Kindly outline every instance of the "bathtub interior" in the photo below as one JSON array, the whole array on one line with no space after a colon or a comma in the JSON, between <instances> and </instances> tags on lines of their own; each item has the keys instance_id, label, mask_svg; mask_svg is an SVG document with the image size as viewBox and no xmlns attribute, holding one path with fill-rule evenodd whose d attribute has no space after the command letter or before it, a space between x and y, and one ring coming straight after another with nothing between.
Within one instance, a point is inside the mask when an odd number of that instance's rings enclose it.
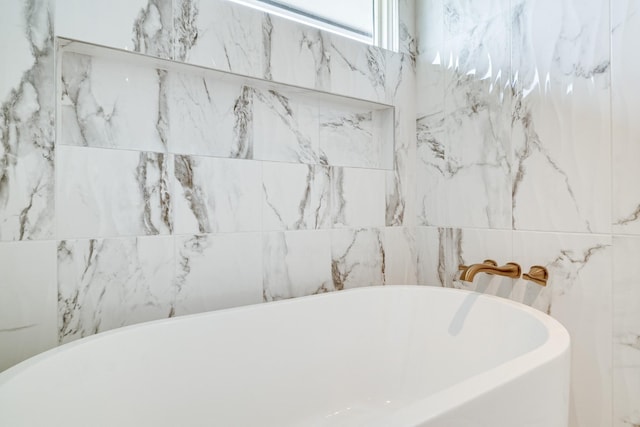
<instances>
[{"instance_id":1,"label":"bathtub interior","mask_svg":"<svg viewBox=\"0 0 640 427\"><path fill-rule=\"evenodd\" d=\"M356 418L360 424L378 418L534 350L545 343L548 333L544 324L514 304L498 302L493 298L477 294L443 290L421 291L408 287L396 287L391 293L383 288L370 288L196 315L108 332L59 349L12 369L0 378L0 412L9 417L27 414L37 423L39 416L48 423L59 421L72 425L99 417L104 424L137 425L210 424L211 420L233 420L233 425L348 425Z\"/></svg>"}]
</instances>

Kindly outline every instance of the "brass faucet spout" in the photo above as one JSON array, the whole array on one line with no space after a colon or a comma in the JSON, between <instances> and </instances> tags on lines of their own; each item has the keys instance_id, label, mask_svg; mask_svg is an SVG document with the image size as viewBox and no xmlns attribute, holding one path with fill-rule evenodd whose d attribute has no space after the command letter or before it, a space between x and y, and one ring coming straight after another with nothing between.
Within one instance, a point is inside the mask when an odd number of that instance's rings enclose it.
<instances>
[{"instance_id":1,"label":"brass faucet spout","mask_svg":"<svg viewBox=\"0 0 640 427\"><path fill-rule=\"evenodd\" d=\"M497 275L514 278L520 277L521 273L521 267L516 263L510 262L502 266L497 266L496 262L491 260L486 260L480 264L473 264L467 267L467 266L462 265L458 267L462 271L460 275L460 280L472 282L475 276L479 273L484 273L493 275Z\"/></svg>"}]
</instances>

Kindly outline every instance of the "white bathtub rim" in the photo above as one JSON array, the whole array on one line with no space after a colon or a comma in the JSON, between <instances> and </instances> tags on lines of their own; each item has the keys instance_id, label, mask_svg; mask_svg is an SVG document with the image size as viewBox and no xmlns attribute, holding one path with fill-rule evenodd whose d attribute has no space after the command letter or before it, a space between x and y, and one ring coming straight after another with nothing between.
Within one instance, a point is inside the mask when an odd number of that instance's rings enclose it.
<instances>
[{"instance_id":1,"label":"white bathtub rim","mask_svg":"<svg viewBox=\"0 0 640 427\"><path fill-rule=\"evenodd\" d=\"M469 384L468 391L475 387L488 391L487 387L478 387L482 378L488 378L495 375L498 370L505 376L504 382L514 379L530 370L534 361L536 366L555 358L569 351L569 335L565 328L556 320L538 310L534 309L523 304L500 297L459 289L420 285L385 285L353 288L345 290L264 303L255 304L155 320L126 326L102 332L73 341L48 350L19 363L0 373L0 386L7 384L31 367L74 348L80 345L89 345L98 340L102 340L117 334L125 334L143 328L158 326L168 323L189 321L195 318L215 317L231 312L252 311L267 304L271 307L288 304L310 299L333 298L340 294L349 293L379 291L383 289L428 289L432 291L474 295L478 298L494 300L502 304L510 305L531 315L542 323L549 333L547 339L543 344L531 351L481 373L470 377L459 383L421 400L427 401L452 389L456 389L461 384ZM489 382L492 386L497 383ZM477 379L479 384L474 385Z\"/></svg>"},{"instance_id":2,"label":"white bathtub rim","mask_svg":"<svg viewBox=\"0 0 640 427\"><path fill-rule=\"evenodd\" d=\"M450 412L476 398L518 379L535 369L553 360L568 356L570 352L570 343L565 329L559 324L559 330L553 332L567 335L566 345L558 345L547 342L541 346L531 351L483 372L471 376L455 384L445 388L429 396L420 399L393 412L393 420L400 425L416 425L434 420L445 413ZM370 427L382 427L388 425L384 419Z\"/></svg>"}]
</instances>

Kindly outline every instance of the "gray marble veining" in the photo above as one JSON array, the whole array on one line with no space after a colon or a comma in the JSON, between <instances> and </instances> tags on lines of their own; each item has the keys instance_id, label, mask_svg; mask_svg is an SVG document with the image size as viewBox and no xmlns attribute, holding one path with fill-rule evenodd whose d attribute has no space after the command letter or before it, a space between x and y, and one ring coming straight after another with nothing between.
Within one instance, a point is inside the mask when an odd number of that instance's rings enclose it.
<instances>
[{"instance_id":1,"label":"gray marble veining","mask_svg":"<svg viewBox=\"0 0 640 427\"><path fill-rule=\"evenodd\" d=\"M73 53L62 53L61 92L61 129L60 144L67 145L159 151L165 151L167 143L166 90L166 71L129 64L125 61L117 61Z\"/></svg>"},{"instance_id":2,"label":"gray marble veining","mask_svg":"<svg viewBox=\"0 0 640 427\"><path fill-rule=\"evenodd\" d=\"M174 45L173 34L173 26L174 22L172 6L173 2L165 0L148 0L147 6L140 11L134 22L133 29L133 34L134 50L141 53L168 59L173 58L173 49Z\"/></svg>"},{"instance_id":3,"label":"gray marble veining","mask_svg":"<svg viewBox=\"0 0 640 427\"><path fill-rule=\"evenodd\" d=\"M385 263L386 255L383 235L381 229L345 229L331 231L331 271L334 289L339 290L360 286L381 285L386 284L385 275Z\"/></svg>"},{"instance_id":4,"label":"gray marble veining","mask_svg":"<svg viewBox=\"0 0 640 427\"><path fill-rule=\"evenodd\" d=\"M174 272L173 249L173 237L157 237L147 238L141 237L122 239L97 239L61 241L58 246L58 316L59 342L64 343L89 335L134 323L168 317L171 309L170 303L174 298L174 289L171 285Z\"/></svg>"},{"instance_id":5,"label":"gray marble veining","mask_svg":"<svg viewBox=\"0 0 640 427\"><path fill-rule=\"evenodd\" d=\"M28 57L16 56L15 64L10 61L4 65L6 76L16 77L13 81L9 80L2 82L0 95L0 240L21 240L44 239L53 237L53 222L54 190L53 186L54 164L54 124L55 120L53 72L54 68L54 34L52 24L53 5L48 1L37 1L33 0L7 5L7 14L23 24L7 29L9 38L17 41L21 40L28 48ZM10 50L2 53L12 57Z\"/></svg>"},{"instance_id":6,"label":"gray marble veining","mask_svg":"<svg viewBox=\"0 0 640 427\"><path fill-rule=\"evenodd\" d=\"M263 300L271 301L332 291L336 290L335 283L332 279L331 266L331 252L330 233L327 229L320 231L298 231L266 233L263 238L263 267L264 271L263 284Z\"/></svg>"}]
</instances>

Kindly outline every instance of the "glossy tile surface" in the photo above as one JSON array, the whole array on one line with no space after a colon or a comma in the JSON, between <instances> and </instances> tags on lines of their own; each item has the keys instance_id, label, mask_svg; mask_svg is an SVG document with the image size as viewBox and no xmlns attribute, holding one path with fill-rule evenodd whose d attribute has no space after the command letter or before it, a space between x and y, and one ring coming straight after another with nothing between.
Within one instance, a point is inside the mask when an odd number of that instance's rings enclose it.
<instances>
[{"instance_id":1,"label":"glossy tile surface","mask_svg":"<svg viewBox=\"0 0 640 427\"><path fill-rule=\"evenodd\" d=\"M168 317L172 311L172 302L175 297L175 288L171 285L174 274L173 238L168 236L109 239L65 240L58 244L58 339L61 344L96 333L131 324Z\"/></svg>"},{"instance_id":2,"label":"glossy tile surface","mask_svg":"<svg viewBox=\"0 0 640 427\"><path fill-rule=\"evenodd\" d=\"M611 278L614 273L612 262L613 253L611 236L595 236L578 234L515 232L513 246L513 259L527 270L532 265L544 265L549 271L549 280L546 287L541 288L534 284L527 283L537 295L530 305L547 313L561 322L570 333L572 342L572 368L570 425L581 426L598 426L610 424L612 407L612 380L611 376L612 362L611 346L612 338L612 293Z\"/></svg>"},{"instance_id":3,"label":"glossy tile surface","mask_svg":"<svg viewBox=\"0 0 640 427\"><path fill-rule=\"evenodd\" d=\"M266 162L263 164L262 177L263 202L262 209L262 226L264 230L290 230L331 228L331 168L319 165L285 164Z\"/></svg>"},{"instance_id":4,"label":"glossy tile surface","mask_svg":"<svg viewBox=\"0 0 640 427\"><path fill-rule=\"evenodd\" d=\"M611 231L611 138L610 93L609 3L594 1L585 2L566 1L563 10L556 9L555 2L545 2L525 3L521 13L530 18L528 25L514 27L513 40L515 91L514 123L513 132L514 155L512 168L513 178L513 226L518 229L607 233Z\"/></svg>"},{"instance_id":5,"label":"glossy tile surface","mask_svg":"<svg viewBox=\"0 0 640 427\"><path fill-rule=\"evenodd\" d=\"M0 241L51 239L54 235L54 125L55 121L54 68L54 42L52 38L53 29L51 25L54 5L53 1L30 2L29 7L22 2L13 2L2 5L0 24L3 29L3 42L0 46L0 54L11 61L3 61L0 83Z\"/></svg>"},{"instance_id":6,"label":"glossy tile surface","mask_svg":"<svg viewBox=\"0 0 640 427\"><path fill-rule=\"evenodd\" d=\"M174 193L176 234L193 233L259 231L261 218L261 164L254 161L191 156L175 156L174 180Z\"/></svg>"},{"instance_id":7,"label":"glossy tile surface","mask_svg":"<svg viewBox=\"0 0 640 427\"><path fill-rule=\"evenodd\" d=\"M385 285L385 260L384 233L383 229L373 228L369 229L361 228L359 229L339 229L331 231L331 267L334 289L339 290L362 286Z\"/></svg>"},{"instance_id":8,"label":"glossy tile surface","mask_svg":"<svg viewBox=\"0 0 640 427\"><path fill-rule=\"evenodd\" d=\"M57 299L56 280L56 243L52 241L42 241L38 242L0 242L0 270L2 274L0 282L0 370L3 370L25 359L55 346L57 341L56 303Z\"/></svg>"},{"instance_id":9,"label":"glossy tile surface","mask_svg":"<svg viewBox=\"0 0 640 427\"><path fill-rule=\"evenodd\" d=\"M175 237L176 273L173 289L175 293L170 316L196 313L262 302L262 270L260 266L262 258L260 233L227 233L202 235L180 236Z\"/></svg>"},{"instance_id":10,"label":"glossy tile surface","mask_svg":"<svg viewBox=\"0 0 640 427\"><path fill-rule=\"evenodd\" d=\"M640 253L640 238L633 236L614 236L613 243L613 354L613 394L614 398L613 417L613 425L617 427L636 424L640 421L640 269L635 261Z\"/></svg>"},{"instance_id":11,"label":"glossy tile surface","mask_svg":"<svg viewBox=\"0 0 640 427\"><path fill-rule=\"evenodd\" d=\"M166 86L166 72L151 68L133 65L127 62L73 53L63 53L61 61L61 79L60 98L61 130L59 144L66 145L142 150L163 152L167 149L166 129L158 123L167 122L160 117L167 113L159 108L163 97L162 88Z\"/></svg>"},{"instance_id":12,"label":"glossy tile surface","mask_svg":"<svg viewBox=\"0 0 640 427\"><path fill-rule=\"evenodd\" d=\"M264 233L262 245L264 274L263 279L263 296L265 301L271 301L322 293L337 290L332 277L331 235L328 229L319 231L295 231Z\"/></svg>"},{"instance_id":13,"label":"glossy tile surface","mask_svg":"<svg viewBox=\"0 0 640 427\"><path fill-rule=\"evenodd\" d=\"M370 284L415 282L417 274L414 234L410 228L384 228L413 224L416 177L413 119L415 40L411 2L403 2L402 53L392 53L225 1L178 0L116 1L105 4L72 0L23 1L0 6L0 19L11 43L0 45L12 59L3 69L0 85L1 118L0 175L0 240L46 240L56 271L47 271L57 288L57 338L11 332L13 343L28 338L37 349L140 321ZM16 248L16 275L22 262L41 258L41 248L25 244ZM88 43L76 49L62 40L54 63L55 36ZM239 74L221 80L202 66ZM41 298L22 289L8 300ZM246 81L243 74L275 83ZM357 100L386 103L370 107ZM176 60L186 65L166 63L155 58ZM27 355L28 345L11 363ZM357 99L334 98L334 93ZM120 50L106 52L99 45Z\"/></svg>"},{"instance_id":14,"label":"glossy tile surface","mask_svg":"<svg viewBox=\"0 0 640 427\"><path fill-rule=\"evenodd\" d=\"M171 195L171 180L173 165L171 156L156 153L63 146L58 146L57 151L56 191L60 198L56 212L59 236L66 238L107 237L164 234L170 234L173 228L173 219Z\"/></svg>"},{"instance_id":15,"label":"glossy tile surface","mask_svg":"<svg viewBox=\"0 0 640 427\"><path fill-rule=\"evenodd\" d=\"M640 103L636 95L640 84L636 78L640 63L640 58L635 53L640 45L640 5L634 1L612 2L611 17L612 24L611 33L611 66L612 134L612 162L615 166L612 171L613 229L615 233L636 235L640 233L640 201L637 196L636 185L638 178L637 159L640 155L640 124L637 119Z\"/></svg>"}]
</instances>

